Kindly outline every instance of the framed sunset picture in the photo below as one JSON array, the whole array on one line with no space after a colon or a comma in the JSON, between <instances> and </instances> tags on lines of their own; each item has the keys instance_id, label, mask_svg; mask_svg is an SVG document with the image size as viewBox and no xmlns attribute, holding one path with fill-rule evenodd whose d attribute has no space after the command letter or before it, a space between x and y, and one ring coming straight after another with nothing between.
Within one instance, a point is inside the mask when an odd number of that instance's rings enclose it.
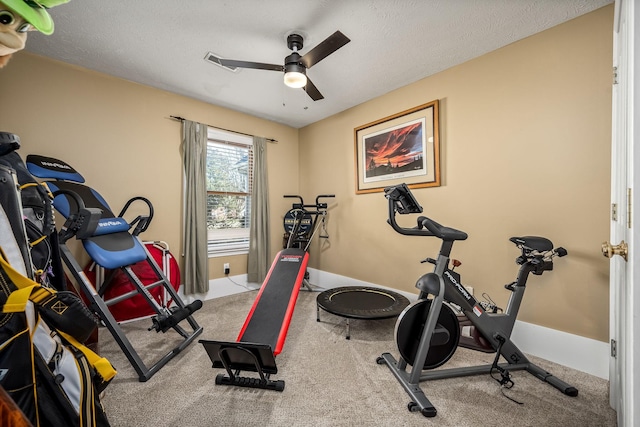
<instances>
[{"instance_id":1,"label":"framed sunset picture","mask_svg":"<svg viewBox=\"0 0 640 427\"><path fill-rule=\"evenodd\" d=\"M381 192L387 186L405 183L411 188L440 186L439 142L438 125L438 101L436 100L359 127L354 130L355 142L356 194Z\"/></svg>"}]
</instances>

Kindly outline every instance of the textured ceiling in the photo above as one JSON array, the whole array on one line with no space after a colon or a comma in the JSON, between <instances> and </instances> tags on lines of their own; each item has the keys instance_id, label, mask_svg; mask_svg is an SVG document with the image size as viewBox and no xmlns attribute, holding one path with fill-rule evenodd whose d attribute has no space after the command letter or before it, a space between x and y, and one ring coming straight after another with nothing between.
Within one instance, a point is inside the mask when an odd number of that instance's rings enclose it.
<instances>
[{"instance_id":1,"label":"textured ceiling","mask_svg":"<svg viewBox=\"0 0 640 427\"><path fill-rule=\"evenodd\" d=\"M73 0L50 10L56 26L53 36L30 33L26 50L44 56L285 124L298 128L322 119L398 88L609 4L610 0L227 0ZM285 37L294 30L305 36L303 54L339 29L352 41L309 69L307 74L326 99L314 102L302 90L285 87L282 72L246 69L231 72L203 60L208 51L225 58L282 65L289 52Z\"/></svg>"}]
</instances>

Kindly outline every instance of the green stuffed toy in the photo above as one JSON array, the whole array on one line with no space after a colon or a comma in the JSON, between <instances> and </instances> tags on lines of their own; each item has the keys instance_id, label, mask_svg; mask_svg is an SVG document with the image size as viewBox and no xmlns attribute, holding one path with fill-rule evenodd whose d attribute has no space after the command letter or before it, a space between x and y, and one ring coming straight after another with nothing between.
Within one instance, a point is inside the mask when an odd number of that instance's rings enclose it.
<instances>
[{"instance_id":1,"label":"green stuffed toy","mask_svg":"<svg viewBox=\"0 0 640 427\"><path fill-rule=\"evenodd\" d=\"M46 9L68 2L70 0L0 0L0 68L4 67L11 57L13 53L23 49L25 45L27 37L27 32L31 30L37 30L46 35L52 34L54 30L54 24L52 19Z\"/></svg>"}]
</instances>

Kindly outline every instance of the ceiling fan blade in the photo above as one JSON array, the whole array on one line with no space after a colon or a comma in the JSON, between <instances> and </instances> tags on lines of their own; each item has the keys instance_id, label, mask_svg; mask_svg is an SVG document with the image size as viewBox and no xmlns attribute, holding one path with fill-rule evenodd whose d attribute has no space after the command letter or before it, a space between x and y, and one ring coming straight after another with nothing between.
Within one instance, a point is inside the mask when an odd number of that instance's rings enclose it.
<instances>
[{"instance_id":1,"label":"ceiling fan blade","mask_svg":"<svg viewBox=\"0 0 640 427\"><path fill-rule=\"evenodd\" d=\"M350 42L349 38L339 31L337 31L327 38L302 57L301 61L305 66L306 68L310 68L317 63L345 45Z\"/></svg>"},{"instance_id":2,"label":"ceiling fan blade","mask_svg":"<svg viewBox=\"0 0 640 427\"><path fill-rule=\"evenodd\" d=\"M318 101L319 100L324 99L324 97L319 91L317 88L307 76L307 82L306 86L302 88L314 101Z\"/></svg>"},{"instance_id":3,"label":"ceiling fan blade","mask_svg":"<svg viewBox=\"0 0 640 427\"><path fill-rule=\"evenodd\" d=\"M284 66L280 65L254 62L235 60L224 59L220 58L220 64L227 67L236 67L243 68L258 69L278 71L284 71Z\"/></svg>"}]
</instances>

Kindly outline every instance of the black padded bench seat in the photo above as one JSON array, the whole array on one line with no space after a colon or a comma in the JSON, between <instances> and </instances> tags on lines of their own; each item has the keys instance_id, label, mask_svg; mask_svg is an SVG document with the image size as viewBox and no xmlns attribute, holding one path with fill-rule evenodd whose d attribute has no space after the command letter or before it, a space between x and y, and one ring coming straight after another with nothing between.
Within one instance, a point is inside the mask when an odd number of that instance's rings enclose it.
<instances>
[{"instance_id":1,"label":"black padded bench seat","mask_svg":"<svg viewBox=\"0 0 640 427\"><path fill-rule=\"evenodd\" d=\"M297 299L306 271L309 255L305 250L296 248L290 248L280 251L273 263L235 342L200 340L207 352L215 368L225 368L228 375L220 374L216 377L216 384L270 389L280 391L284 390L284 381L270 381L269 376L278 372L274 357L282 351ZM240 377L240 371L250 371L257 372L261 378Z\"/></svg>"}]
</instances>

